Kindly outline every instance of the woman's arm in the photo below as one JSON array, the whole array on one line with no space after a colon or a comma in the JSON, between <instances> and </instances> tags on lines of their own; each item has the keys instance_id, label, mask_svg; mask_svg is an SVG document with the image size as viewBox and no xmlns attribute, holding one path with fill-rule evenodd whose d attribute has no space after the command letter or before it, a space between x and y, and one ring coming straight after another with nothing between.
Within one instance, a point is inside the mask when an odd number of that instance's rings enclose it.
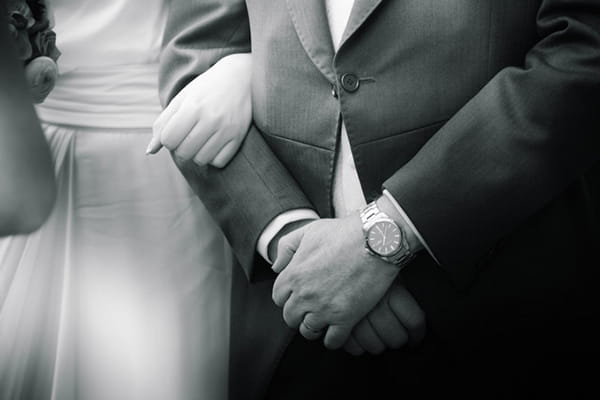
<instances>
[{"instance_id":1,"label":"woman's arm","mask_svg":"<svg viewBox=\"0 0 600 400\"><path fill-rule=\"evenodd\" d=\"M0 12L0 52L2 59L0 66L0 236L15 234L28 233L40 227L48 216L53 206L56 189L52 162L48 147L33 107L28 88L25 82L22 66L17 58L13 44L8 32L6 17L4 12Z\"/></svg>"}]
</instances>

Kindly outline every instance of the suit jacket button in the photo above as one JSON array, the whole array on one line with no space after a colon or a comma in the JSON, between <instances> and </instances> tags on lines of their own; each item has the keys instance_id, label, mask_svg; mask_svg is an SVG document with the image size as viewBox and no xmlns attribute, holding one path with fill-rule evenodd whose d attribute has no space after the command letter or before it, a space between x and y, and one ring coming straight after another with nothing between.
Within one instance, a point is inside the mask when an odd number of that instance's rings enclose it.
<instances>
[{"instance_id":1,"label":"suit jacket button","mask_svg":"<svg viewBox=\"0 0 600 400\"><path fill-rule=\"evenodd\" d=\"M360 80L359 79L355 74L350 73L346 73L342 75L341 74L340 81L341 87L346 91L351 93L356 92L359 88L360 84Z\"/></svg>"}]
</instances>

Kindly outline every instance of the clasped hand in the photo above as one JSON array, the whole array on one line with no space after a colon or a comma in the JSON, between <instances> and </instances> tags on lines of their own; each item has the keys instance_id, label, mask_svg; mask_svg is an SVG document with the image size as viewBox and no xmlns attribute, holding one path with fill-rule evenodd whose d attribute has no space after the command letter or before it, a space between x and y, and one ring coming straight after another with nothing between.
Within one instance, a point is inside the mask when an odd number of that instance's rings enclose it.
<instances>
[{"instance_id":1,"label":"clasped hand","mask_svg":"<svg viewBox=\"0 0 600 400\"><path fill-rule=\"evenodd\" d=\"M277 247L277 257L272 269L279 274L273 288L273 300L278 306L283 307L283 317L287 325L300 331L305 338L313 340L325 335L324 343L327 348L334 349L343 347L352 354L360 354L366 351L375 355L388 348L398 348L404 345L419 342L424 334L425 317L422 310L410 294L398 281L398 268L370 254L365 250L361 221L357 214L345 218L316 220L292 231L281 238Z\"/></svg>"},{"instance_id":2,"label":"clasped hand","mask_svg":"<svg viewBox=\"0 0 600 400\"><path fill-rule=\"evenodd\" d=\"M222 59L204 73L198 76L177 94L155 122L153 128L153 136L146 153L154 154L163 146L173 152L175 157L181 161L193 160L198 165L210 164L216 167L224 167L237 152L249 128L252 117L250 82L251 82L251 54L232 54Z\"/></svg>"}]
</instances>

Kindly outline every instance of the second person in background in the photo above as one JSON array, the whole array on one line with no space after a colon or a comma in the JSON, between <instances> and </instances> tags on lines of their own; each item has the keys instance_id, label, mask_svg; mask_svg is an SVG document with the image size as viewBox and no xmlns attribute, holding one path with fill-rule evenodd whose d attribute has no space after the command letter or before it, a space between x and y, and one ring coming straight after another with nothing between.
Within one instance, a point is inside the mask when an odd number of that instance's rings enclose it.
<instances>
[{"instance_id":1,"label":"second person in background","mask_svg":"<svg viewBox=\"0 0 600 400\"><path fill-rule=\"evenodd\" d=\"M226 399L227 393L230 271L232 261L229 246L200 201L194 195L165 150L153 158L145 155L154 122L161 112L157 91L159 53L170 2L165 0L53 0L57 39L62 55L59 61L60 74L55 89L38 110L54 160L58 191L56 207L45 225L33 235L10 237L0 242L0 398L8 400L36 399L87 400L157 400ZM250 121L249 84L249 56L236 56L214 66L206 101L189 113L174 119L204 128L202 141L211 142L202 159L222 166L236 149L231 143L242 141ZM194 144L195 154L177 156L194 158L204 145ZM225 70L225 80L217 72Z\"/></svg>"}]
</instances>

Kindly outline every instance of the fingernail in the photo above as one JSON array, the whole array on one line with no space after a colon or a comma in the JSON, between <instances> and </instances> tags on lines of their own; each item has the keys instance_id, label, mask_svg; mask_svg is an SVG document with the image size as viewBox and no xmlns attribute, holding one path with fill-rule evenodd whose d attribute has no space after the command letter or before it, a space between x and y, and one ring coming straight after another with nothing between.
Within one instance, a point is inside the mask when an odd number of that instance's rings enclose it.
<instances>
[{"instance_id":1,"label":"fingernail","mask_svg":"<svg viewBox=\"0 0 600 400\"><path fill-rule=\"evenodd\" d=\"M153 154L154 154L159 151L162 147L162 144L158 141L153 138L150 142L146 150L146 155Z\"/></svg>"}]
</instances>

